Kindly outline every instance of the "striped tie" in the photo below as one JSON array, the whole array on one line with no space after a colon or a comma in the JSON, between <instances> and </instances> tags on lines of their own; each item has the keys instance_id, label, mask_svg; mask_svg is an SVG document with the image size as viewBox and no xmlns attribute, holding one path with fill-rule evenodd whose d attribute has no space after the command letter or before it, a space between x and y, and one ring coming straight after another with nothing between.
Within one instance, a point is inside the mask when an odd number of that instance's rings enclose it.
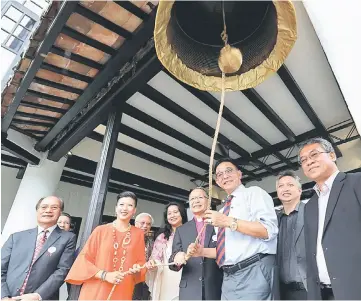
<instances>
[{"instance_id":1,"label":"striped tie","mask_svg":"<svg viewBox=\"0 0 361 301\"><path fill-rule=\"evenodd\" d=\"M217 235L217 239L216 256L216 261L218 265L218 266L222 266L225 260L225 228L219 228ZM225 201L225 205L223 209L223 213L227 216L229 215L231 205L231 201L233 197L233 195L228 195Z\"/></svg>"},{"instance_id":2,"label":"striped tie","mask_svg":"<svg viewBox=\"0 0 361 301\"><path fill-rule=\"evenodd\" d=\"M20 290L20 295L23 295L29 278L32 267L39 254L47 239L47 234L49 231L50 230L45 230L42 236L41 235L37 241L36 247L33 256L32 261L30 267L23 284Z\"/></svg>"}]
</instances>

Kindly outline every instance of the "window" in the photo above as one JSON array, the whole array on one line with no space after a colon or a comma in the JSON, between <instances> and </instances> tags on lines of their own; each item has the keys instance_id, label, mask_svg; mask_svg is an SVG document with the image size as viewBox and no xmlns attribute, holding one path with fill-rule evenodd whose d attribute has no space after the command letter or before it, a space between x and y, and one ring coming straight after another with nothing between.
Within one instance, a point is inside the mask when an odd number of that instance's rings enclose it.
<instances>
[{"instance_id":1,"label":"window","mask_svg":"<svg viewBox=\"0 0 361 301\"><path fill-rule=\"evenodd\" d=\"M37 22L32 18L12 5L11 5L2 17L1 40L2 46L12 52L16 54L21 50L22 46L27 39L30 35L31 31Z\"/></svg>"}]
</instances>

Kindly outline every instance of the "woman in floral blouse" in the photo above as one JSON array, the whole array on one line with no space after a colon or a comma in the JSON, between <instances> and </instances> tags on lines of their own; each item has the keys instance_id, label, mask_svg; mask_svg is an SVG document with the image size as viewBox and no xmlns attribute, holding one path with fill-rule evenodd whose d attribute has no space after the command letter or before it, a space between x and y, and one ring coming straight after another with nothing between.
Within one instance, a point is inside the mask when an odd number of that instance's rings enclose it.
<instances>
[{"instance_id":1,"label":"woman in floral blouse","mask_svg":"<svg viewBox=\"0 0 361 301\"><path fill-rule=\"evenodd\" d=\"M174 235L176 228L187 222L187 215L185 209L182 205L175 203L171 203L166 206L164 214L164 221L165 227L161 230L154 243L151 259L157 262L168 263L169 258L172 253L172 246ZM148 285L152 300L178 300L179 292L179 285L181 274L170 270L168 266L161 266L148 271L146 275L146 282Z\"/></svg>"}]
</instances>

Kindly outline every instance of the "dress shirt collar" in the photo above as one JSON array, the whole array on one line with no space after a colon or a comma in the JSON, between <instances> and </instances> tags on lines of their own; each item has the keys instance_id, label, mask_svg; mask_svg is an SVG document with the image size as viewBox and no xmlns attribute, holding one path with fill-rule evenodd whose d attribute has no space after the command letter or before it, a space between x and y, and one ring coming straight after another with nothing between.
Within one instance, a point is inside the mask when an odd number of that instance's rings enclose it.
<instances>
[{"instance_id":1,"label":"dress shirt collar","mask_svg":"<svg viewBox=\"0 0 361 301\"><path fill-rule=\"evenodd\" d=\"M289 213L288 215L289 215L294 212L296 211L297 213L299 210L300 202L298 202L298 203L294 209L294 210ZM284 208L283 207L281 211L282 216L284 215L288 216L287 215L285 212Z\"/></svg>"},{"instance_id":2,"label":"dress shirt collar","mask_svg":"<svg viewBox=\"0 0 361 301\"><path fill-rule=\"evenodd\" d=\"M57 224L54 225L46 229L46 230L50 231L49 232L47 236L48 238L50 235L54 230L57 226ZM38 226L38 235L44 231L45 229L42 227Z\"/></svg>"},{"instance_id":3,"label":"dress shirt collar","mask_svg":"<svg viewBox=\"0 0 361 301\"><path fill-rule=\"evenodd\" d=\"M317 184L312 188L316 191L316 192L319 198L321 194L325 194L329 192L331 189L334 181L339 172L339 170L338 170L332 174L325 182L322 187L322 189L319 188Z\"/></svg>"},{"instance_id":4,"label":"dress shirt collar","mask_svg":"<svg viewBox=\"0 0 361 301\"><path fill-rule=\"evenodd\" d=\"M243 190L244 189L246 189L244 185L242 184L241 184L229 195L228 195L226 199L222 200L222 203L225 203L229 196L232 195L234 198L235 196L235 194Z\"/></svg>"}]
</instances>

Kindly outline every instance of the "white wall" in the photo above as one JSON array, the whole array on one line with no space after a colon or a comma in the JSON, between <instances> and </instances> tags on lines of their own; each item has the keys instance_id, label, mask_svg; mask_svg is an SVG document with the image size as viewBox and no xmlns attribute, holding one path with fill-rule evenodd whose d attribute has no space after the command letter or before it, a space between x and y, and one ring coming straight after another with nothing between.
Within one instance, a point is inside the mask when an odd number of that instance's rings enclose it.
<instances>
[{"instance_id":1,"label":"white wall","mask_svg":"<svg viewBox=\"0 0 361 301\"><path fill-rule=\"evenodd\" d=\"M10 168L5 166L1 166L1 229L3 228L15 197L20 184L21 180L16 178L17 173L19 169Z\"/></svg>"}]
</instances>

